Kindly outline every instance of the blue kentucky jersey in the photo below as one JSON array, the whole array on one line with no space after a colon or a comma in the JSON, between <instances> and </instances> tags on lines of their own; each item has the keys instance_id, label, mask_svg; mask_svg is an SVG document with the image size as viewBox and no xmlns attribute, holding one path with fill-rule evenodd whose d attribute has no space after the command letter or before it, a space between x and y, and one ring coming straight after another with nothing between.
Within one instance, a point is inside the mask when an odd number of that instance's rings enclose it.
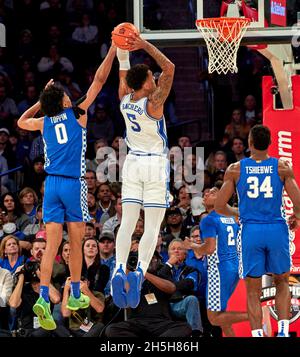
<instances>
[{"instance_id":1,"label":"blue kentucky jersey","mask_svg":"<svg viewBox=\"0 0 300 357\"><path fill-rule=\"evenodd\" d=\"M77 178L85 176L86 167L85 163L86 141L86 129L81 126L76 119L72 108L68 108L58 115L57 116L49 117L45 116L44 119L43 138L45 146L45 170L48 174L62 176Z\"/></svg>"},{"instance_id":2,"label":"blue kentucky jersey","mask_svg":"<svg viewBox=\"0 0 300 357\"><path fill-rule=\"evenodd\" d=\"M236 240L239 227L234 218L222 216L212 210L206 217L201 220L200 225L200 230L201 238L205 240L207 238L216 238L216 249L212 256L208 255L208 264L210 265L211 261L219 263L219 262L238 258L237 257ZM211 259L213 255L215 259Z\"/></svg>"},{"instance_id":3,"label":"blue kentucky jersey","mask_svg":"<svg viewBox=\"0 0 300 357\"><path fill-rule=\"evenodd\" d=\"M237 185L237 189L239 200L239 209L240 219L242 223L248 222L251 223L267 223L282 222L284 221L283 198L283 189L284 183L279 176L278 171L278 159L271 157L262 161L256 161L250 158L247 158L240 161L240 177Z\"/></svg>"}]
</instances>

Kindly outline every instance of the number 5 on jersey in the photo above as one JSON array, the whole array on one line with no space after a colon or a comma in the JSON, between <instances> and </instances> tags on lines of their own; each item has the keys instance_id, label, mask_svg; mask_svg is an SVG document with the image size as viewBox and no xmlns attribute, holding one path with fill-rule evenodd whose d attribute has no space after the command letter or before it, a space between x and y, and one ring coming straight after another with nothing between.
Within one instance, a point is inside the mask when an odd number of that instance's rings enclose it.
<instances>
[{"instance_id":1,"label":"number 5 on jersey","mask_svg":"<svg viewBox=\"0 0 300 357\"><path fill-rule=\"evenodd\" d=\"M141 127L140 126L136 121L136 116L133 114L126 113L127 116L129 121L133 124L131 127L132 130L136 132L140 132L141 131Z\"/></svg>"},{"instance_id":2,"label":"number 5 on jersey","mask_svg":"<svg viewBox=\"0 0 300 357\"><path fill-rule=\"evenodd\" d=\"M273 189L271 185L271 178L270 176L266 176L261 185L259 187L259 181L258 177L252 176L251 176L247 178L247 182L249 185L249 189L247 192L248 197L251 198L258 198L260 193L264 193L264 198L273 198Z\"/></svg>"},{"instance_id":3,"label":"number 5 on jersey","mask_svg":"<svg viewBox=\"0 0 300 357\"><path fill-rule=\"evenodd\" d=\"M55 125L55 130L57 141L59 144L63 144L67 142L68 140L67 132L66 129L65 124L61 123Z\"/></svg>"}]
</instances>

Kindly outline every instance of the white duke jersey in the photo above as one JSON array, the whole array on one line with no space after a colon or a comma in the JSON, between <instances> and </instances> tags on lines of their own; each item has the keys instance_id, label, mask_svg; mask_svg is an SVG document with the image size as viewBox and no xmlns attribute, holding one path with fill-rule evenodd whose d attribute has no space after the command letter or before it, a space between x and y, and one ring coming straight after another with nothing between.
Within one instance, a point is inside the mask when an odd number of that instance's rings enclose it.
<instances>
[{"instance_id":1,"label":"white duke jersey","mask_svg":"<svg viewBox=\"0 0 300 357\"><path fill-rule=\"evenodd\" d=\"M144 97L137 101L133 101L132 98L133 93L123 96L120 105L120 109L124 118L126 126L126 135L125 139L130 153L139 155L148 154L160 155L167 154L167 149L168 145L167 138L165 120L164 116L159 120L153 118L148 114L146 109L148 98Z\"/></svg>"}]
</instances>

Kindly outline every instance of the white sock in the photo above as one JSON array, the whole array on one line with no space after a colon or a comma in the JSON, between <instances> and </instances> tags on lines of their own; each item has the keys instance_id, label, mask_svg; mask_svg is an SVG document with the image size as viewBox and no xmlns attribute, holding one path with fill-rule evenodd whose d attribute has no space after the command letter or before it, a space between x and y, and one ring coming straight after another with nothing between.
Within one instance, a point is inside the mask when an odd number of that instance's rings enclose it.
<instances>
[{"instance_id":1,"label":"white sock","mask_svg":"<svg viewBox=\"0 0 300 357\"><path fill-rule=\"evenodd\" d=\"M146 273L154 253L156 247L161 224L165 214L165 208L147 207L145 209L145 222L144 233L139 243L138 252L138 263L144 274Z\"/></svg>"},{"instance_id":2,"label":"white sock","mask_svg":"<svg viewBox=\"0 0 300 357\"><path fill-rule=\"evenodd\" d=\"M263 329L256 329L251 331L252 335L252 337L263 337Z\"/></svg>"},{"instance_id":3,"label":"white sock","mask_svg":"<svg viewBox=\"0 0 300 357\"><path fill-rule=\"evenodd\" d=\"M289 320L279 320L278 323L278 334L282 334L287 337L289 337Z\"/></svg>"},{"instance_id":4,"label":"white sock","mask_svg":"<svg viewBox=\"0 0 300 357\"><path fill-rule=\"evenodd\" d=\"M122 215L121 224L117 234L116 241L116 269L118 269L122 263L123 272L126 272L126 265L131 246L131 238L136 226L136 224L140 215L140 211L141 205L134 203L122 203Z\"/></svg>"}]
</instances>

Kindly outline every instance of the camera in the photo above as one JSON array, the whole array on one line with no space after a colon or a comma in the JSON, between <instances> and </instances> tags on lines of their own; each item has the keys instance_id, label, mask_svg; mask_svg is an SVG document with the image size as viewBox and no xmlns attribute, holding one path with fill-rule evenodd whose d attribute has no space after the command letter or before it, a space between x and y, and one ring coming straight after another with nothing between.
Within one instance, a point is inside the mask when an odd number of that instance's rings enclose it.
<instances>
[{"instance_id":1,"label":"camera","mask_svg":"<svg viewBox=\"0 0 300 357\"><path fill-rule=\"evenodd\" d=\"M24 281L27 282L38 282L40 281L38 276L37 275L37 271L40 267L40 263L37 261L29 261L24 264L23 268L19 271L18 275L21 274L25 275L24 276Z\"/></svg>"},{"instance_id":2,"label":"camera","mask_svg":"<svg viewBox=\"0 0 300 357\"><path fill-rule=\"evenodd\" d=\"M136 252L130 252L129 257L128 255L127 265L127 269L131 271L134 271L136 268L138 260L138 253Z\"/></svg>"}]
</instances>

